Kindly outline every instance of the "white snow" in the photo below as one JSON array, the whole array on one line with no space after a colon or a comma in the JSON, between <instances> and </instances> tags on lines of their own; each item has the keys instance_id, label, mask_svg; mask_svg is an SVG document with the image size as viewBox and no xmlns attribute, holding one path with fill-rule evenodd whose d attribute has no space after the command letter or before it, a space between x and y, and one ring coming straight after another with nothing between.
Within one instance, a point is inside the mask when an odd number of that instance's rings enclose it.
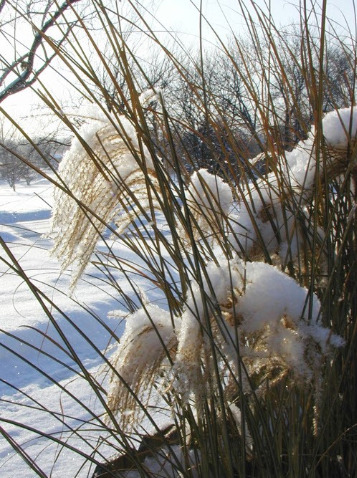
<instances>
[{"instance_id":1,"label":"white snow","mask_svg":"<svg viewBox=\"0 0 357 478\"><path fill-rule=\"evenodd\" d=\"M108 328L121 336L124 326L118 318L108 315L108 311L122 307L113 296L112 290L92 265L88 267L87 272L79 282L72 298L67 297L70 281L69 273L61 273L58 261L50 257L49 250L52 243L42 235L48 232L52 199L52 185L40 178L30 186L17 185L15 193L4 181L0 181L0 235L20 263L27 276L40 291L61 308L63 314L55 310L50 301L44 302L56 319L57 332L23 279L10 268L14 265L5 250L0 245L0 358L1 362L0 403L1 426L24 447L25 451L34 458L45 474L52 477L86 477L90 466L84 457L18 426L6 422L22 423L58 438L66 438L69 445L79 447L83 453L93 454L94 450L108 433L103 431L103 425L95 421L89 423L93 413L103 413L103 407L86 380L80 377L79 368L59 334L64 333L82 365L101 382L98 372L104 360L94 347L104 352L112 341ZM36 475L13 450L5 438L0 436L0 476L6 478L17 476L32 478ZM91 346L74 327L84 331L94 341ZM116 453L112 447L106 446L101 448L107 457ZM116 249L117 254L130 259L129 252L124 249ZM80 428L77 436L67 427ZM25 360L42 370L43 374L29 365ZM65 313L73 321L73 325L67 320ZM54 384L51 378L59 382L59 386ZM76 399L68 394L66 390L73 393ZM57 361L53 359L43 353L51 354Z\"/></svg>"},{"instance_id":2,"label":"white snow","mask_svg":"<svg viewBox=\"0 0 357 478\"><path fill-rule=\"evenodd\" d=\"M228 215L232 206L233 198L231 187L218 176L210 173L205 169L202 168L192 174L186 192L187 203L194 218L194 228L196 239L201 239L205 236L207 241L213 244L219 242L222 237L222 233L226 222L225 219Z\"/></svg>"},{"instance_id":3,"label":"white snow","mask_svg":"<svg viewBox=\"0 0 357 478\"><path fill-rule=\"evenodd\" d=\"M195 386L201 387L197 380L200 352L203 342L199 324L205 324L200 298L203 293L209 298L208 304L219 304L221 312L227 312L226 334L230 333L233 344L235 335L234 318L239 319L237 332L244 347L239 351L244 361L252 362L255 370L264 365L268 368L279 363L282 369L291 371L297 380L311 381L317 375L321 374L321 361L331 352L331 348L343 346L343 340L319 323L319 316L321 305L317 297L274 266L261 262L244 262L237 258L228 261L224 256L216 254L217 263L209 262L206 271L206 278L203 282L203 290L200 290L197 284L193 284L187 302L187 308L183 313L181 326L178 330L178 351L174 361L180 388L188 397L190 392L196 393ZM217 331L215 338L227 355L231 355L233 364L235 353L229 350L230 344L225 345L225 336L220 343L220 336Z\"/></svg>"},{"instance_id":4,"label":"white snow","mask_svg":"<svg viewBox=\"0 0 357 478\"><path fill-rule=\"evenodd\" d=\"M312 127L306 141L300 141L292 151L286 151L284 157L279 157L279 175L274 170L255 182L248 183L244 191L237 211L232 210L230 215L233 232L230 236L230 242L236 250L240 249L255 259L263 259L261 244L256 230L258 230L266 249L272 254L278 253L283 265L289 252L293 260L297 255L300 240L299 223L286 205L281 203L281 195L282 185L286 186L286 193L294 195L296 201L303 205L311 196L315 182L316 168L316 161L315 128ZM323 119L322 124L323 133L326 143L333 153L340 152L345 161L347 159L345 154L348 147L352 148L356 142L357 124L357 107L341 109L327 113ZM252 165L261 160L264 155L259 155L251 161ZM338 155L332 160L337 162L342 160ZM280 238L279 242L276 232L278 231Z\"/></svg>"},{"instance_id":5,"label":"white snow","mask_svg":"<svg viewBox=\"0 0 357 478\"><path fill-rule=\"evenodd\" d=\"M351 108L345 108L330 112L323 118L323 134L328 144L335 147L347 147L349 137L353 139L356 137L357 129L357 107Z\"/></svg>"}]
</instances>

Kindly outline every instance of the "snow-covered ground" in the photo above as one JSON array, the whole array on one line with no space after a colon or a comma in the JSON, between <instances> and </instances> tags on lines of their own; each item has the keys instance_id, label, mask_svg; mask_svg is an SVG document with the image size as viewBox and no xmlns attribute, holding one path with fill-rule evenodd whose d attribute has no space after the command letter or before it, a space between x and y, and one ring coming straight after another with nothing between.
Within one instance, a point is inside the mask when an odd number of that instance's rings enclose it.
<instances>
[{"instance_id":1,"label":"snow-covered ground","mask_svg":"<svg viewBox=\"0 0 357 478\"><path fill-rule=\"evenodd\" d=\"M0 426L9 434L8 439L13 439L22 446L24 453L34 458L43 476L64 477L87 476L90 469L85 457L31 431L31 427L79 449L91 455L104 435L99 422L89 423L92 413L102 413L103 407L86 380L80 377L80 364L101 382L99 370L103 360L100 351L109 353L111 335L107 328L121 336L123 325L119 320L106 316L110 310L122 308L116 299L111 286L105 283L94 266L90 266L76 288L71 299L68 295L70 278L68 273L61 273L58 262L48 254L52 242L43 235L48 231L52 197L52 186L41 178L29 186L18 184L15 193L4 181L0 182L0 234L7 247L0 247L0 358L1 362L0 385ZM0 435L0 476L6 478L18 476L28 478L38 476L13 449L6 438ZM17 271L11 253L18 260L23 271ZM38 293L43 301L43 308L33 294ZM93 341L92 345L81 334L81 330ZM114 450L110 448L103 452L112 456ZM47 315L53 315L56 320L53 325ZM121 249L120 254L125 257L126 251ZM17 426L16 422L29 428ZM66 345L64 337L70 341Z\"/></svg>"}]
</instances>

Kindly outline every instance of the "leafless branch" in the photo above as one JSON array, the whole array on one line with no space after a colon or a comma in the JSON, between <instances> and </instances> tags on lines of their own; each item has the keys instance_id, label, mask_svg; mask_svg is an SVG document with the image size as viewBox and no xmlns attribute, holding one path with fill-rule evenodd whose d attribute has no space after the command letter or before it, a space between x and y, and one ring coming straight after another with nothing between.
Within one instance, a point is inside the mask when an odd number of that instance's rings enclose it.
<instances>
[{"instance_id":1,"label":"leafless branch","mask_svg":"<svg viewBox=\"0 0 357 478\"><path fill-rule=\"evenodd\" d=\"M6 4L6 0L0 0L0 14L5 5Z\"/></svg>"},{"instance_id":2,"label":"leafless branch","mask_svg":"<svg viewBox=\"0 0 357 478\"><path fill-rule=\"evenodd\" d=\"M37 30L32 43L27 53L18 58L8 65L0 78L0 86L2 85L9 74L14 73L19 67L23 70L11 83L3 87L3 88L0 92L0 103L6 98L27 88L33 84L50 63L56 55L56 53L54 53L44 60L43 64L39 68L35 69L34 64L38 49L42 45L45 40L46 36L48 30L55 25L59 17L72 5L80 1L81 0L65 0L65 1L46 22L44 22L41 28ZM0 12L6 2L6 0L0 0ZM58 43L61 44L69 33L69 30Z\"/></svg>"}]
</instances>

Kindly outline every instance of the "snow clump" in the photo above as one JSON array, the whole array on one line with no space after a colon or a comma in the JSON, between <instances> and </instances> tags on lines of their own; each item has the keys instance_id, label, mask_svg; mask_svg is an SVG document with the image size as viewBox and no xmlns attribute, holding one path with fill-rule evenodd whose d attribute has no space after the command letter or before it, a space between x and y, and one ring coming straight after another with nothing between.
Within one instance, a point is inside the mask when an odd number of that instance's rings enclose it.
<instances>
[{"instance_id":1,"label":"snow clump","mask_svg":"<svg viewBox=\"0 0 357 478\"><path fill-rule=\"evenodd\" d=\"M109 405L114 413L129 408L135 410L135 403L127 389L128 383L142 400L150 400L150 389L161 380L163 393L171 387L186 400L193 396L197 403L202 395L207 396L215 373L209 336L213 334L216 345L220 351L221 375L219 379L229 401L239 393L238 380L237 349L247 372L240 387L249 393L253 384L256 393L265 394L267 383L271 385L284 379L293 383L313 384L319 379L325 361L332 358L335 349L343 345L343 340L321 324L319 318L321 305L317 297L274 266L260 262L245 263L237 257L230 260L221 255L216 262L208 262L202 284L192 281L182 315L173 321L168 312L153 305L134 313L127 321L127 328L113 360L115 371L112 375L112 385L109 394Z\"/></svg>"},{"instance_id":2,"label":"snow clump","mask_svg":"<svg viewBox=\"0 0 357 478\"><path fill-rule=\"evenodd\" d=\"M204 169L200 169L192 174L186 192L186 196L187 204L194 219L193 227L196 240L205 237L210 243L215 244L220 242L222 235L233 200L232 192L230 186L221 178L210 173Z\"/></svg>"}]
</instances>

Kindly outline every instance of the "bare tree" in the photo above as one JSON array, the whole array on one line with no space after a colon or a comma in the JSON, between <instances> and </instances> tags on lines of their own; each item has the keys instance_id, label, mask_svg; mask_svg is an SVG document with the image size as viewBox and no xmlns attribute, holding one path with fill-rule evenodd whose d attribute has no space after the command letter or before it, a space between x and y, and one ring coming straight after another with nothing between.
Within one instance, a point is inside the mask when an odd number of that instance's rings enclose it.
<instances>
[{"instance_id":1,"label":"bare tree","mask_svg":"<svg viewBox=\"0 0 357 478\"><path fill-rule=\"evenodd\" d=\"M294 148L297 142L305 138L314 120L311 105L311 88L313 71L318 71L320 61L316 54L319 50L319 45L315 45L315 50L311 48L311 67L308 66L307 61L309 54L307 50L307 39L299 32L294 29L288 30L280 35L276 42L279 52L279 61L271 69L271 95L276 115L276 128L280 130L281 147L288 150ZM322 95L323 112L326 113L337 108L342 108L355 103L355 83L356 58L355 51L346 43L335 41L332 37L327 37L324 53L324 62L323 69L324 79Z\"/></svg>"},{"instance_id":2,"label":"bare tree","mask_svg":"<svg viewBox=\"0 0 357 478\"><path fill-rule=\"evenodd\" d=\"M22 136L15 126L8 122L5 117L0 117L0 179L4 180L15 190L16 184L21 181L25 181L28 184L40 174L40 171L55 171L63 155L70 145L70 139L67 132L53 128L51 132L43 130L38 136L34 137L30 140ZM30 117L27 121L31 121Z\"/></svg>"}]
</instances>

